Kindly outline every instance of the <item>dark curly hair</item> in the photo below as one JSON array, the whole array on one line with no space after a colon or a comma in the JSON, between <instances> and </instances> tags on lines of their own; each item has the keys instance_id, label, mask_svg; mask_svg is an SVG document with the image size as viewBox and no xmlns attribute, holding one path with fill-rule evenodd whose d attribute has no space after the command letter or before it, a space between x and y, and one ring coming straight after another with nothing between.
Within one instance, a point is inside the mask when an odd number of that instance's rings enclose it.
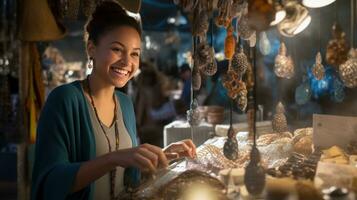
<instances>
[{"instance_id":1,"label":"dark curly hair","mask_svg":"<svg viewBox=\"0 0 357 200\"><path fill-rule=\"evenodd\" d=\"M133 17L129 16L126 12L118 3L111 1L104 1L97 5L95 10L90 17L85 25L84 30L85 28L84 41L87 43L89 40L96 44L101 36L110 31L118 27L123 26L129 26L135 29L139 33L140 37L142 32L140 23Z\"/></svg>"}]
</instances>

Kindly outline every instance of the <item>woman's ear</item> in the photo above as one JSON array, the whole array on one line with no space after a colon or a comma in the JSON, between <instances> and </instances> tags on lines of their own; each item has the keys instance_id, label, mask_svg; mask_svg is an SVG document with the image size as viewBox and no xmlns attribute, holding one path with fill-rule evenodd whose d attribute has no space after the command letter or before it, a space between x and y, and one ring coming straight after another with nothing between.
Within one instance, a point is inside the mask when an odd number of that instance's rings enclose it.
<instances>
[{"instance_id":1,"label":"woman's ear","mask_svg":"<svg viewBox=\"0 0 357 200\"><path fill-rule=\"evenodd\" d=\"M95 49L96 47L93 41L89 40L88 40L86 48L88 56L88 57L93 58L95 53Z\"/></svg>"}]
</instances>

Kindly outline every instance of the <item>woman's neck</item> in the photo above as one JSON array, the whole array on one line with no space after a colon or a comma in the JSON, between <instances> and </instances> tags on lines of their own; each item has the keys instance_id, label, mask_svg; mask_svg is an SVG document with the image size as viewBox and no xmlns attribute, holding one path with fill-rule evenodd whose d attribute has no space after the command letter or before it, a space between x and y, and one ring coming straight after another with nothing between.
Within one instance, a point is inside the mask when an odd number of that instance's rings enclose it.
<instances>
[{"instance_id":1,"label":"woman's neck","mask_svg":"<svg viewBox=\"0 0 357 200\"><path fill-rule=\"evenodd\" d=\"M114 93L115 87L109 83L104 81L99 76L94 73L92 73L88 78L90 88L92 97L100 103L107 103L108 101L112 101L112 98Z\"/></svg>"}]
</instances>

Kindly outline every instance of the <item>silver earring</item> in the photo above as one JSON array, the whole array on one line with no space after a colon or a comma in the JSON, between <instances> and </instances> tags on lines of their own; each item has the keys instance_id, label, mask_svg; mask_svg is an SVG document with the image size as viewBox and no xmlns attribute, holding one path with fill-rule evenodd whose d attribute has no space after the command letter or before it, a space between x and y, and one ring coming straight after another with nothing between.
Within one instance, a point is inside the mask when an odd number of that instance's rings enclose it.
<instances>
[{"instance_id":1,"label":"silver earring","mask_svg":"<svg viewBox=\"0 0 357 200\"><path fill-rule=\"evenodd\" d=\"M88 61L87 66L90 70L91 69L93 68L93 59L91 56Z\"/></svg>"}]
</instances>

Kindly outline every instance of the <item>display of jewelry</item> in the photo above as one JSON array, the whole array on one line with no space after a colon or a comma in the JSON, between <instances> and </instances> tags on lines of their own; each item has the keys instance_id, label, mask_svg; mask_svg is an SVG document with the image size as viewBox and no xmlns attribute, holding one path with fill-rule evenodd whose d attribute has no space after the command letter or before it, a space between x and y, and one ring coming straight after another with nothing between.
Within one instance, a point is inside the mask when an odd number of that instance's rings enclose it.
<instances>
[{"instance_id":1,"label":"display of jewelry","mask_svg":"<svg viewBox=\"0 0 357 200\"><path fill-rule=\"evenodd\" d=\"M349 57L347 61L339 66L339 74L342 80L346 87L353 88L357 87L357 49L354 49L352 47L349 53Z\"/></svg>"},{"instance_id":2,"label":"display of jewelry","mask_svg":"<svg viewBox=\"0 0 357 200\"><path fill-rule=\"evenodd\" d=\"M287 50L285 45L282 41L279 49L279 53L276 57L275 60L274 71L275 73L278 77L290 79L294 74L294 64L290 56L287 56Z\"/></svg>"},{"instance_id":3,"label":"display of jewelry","mask_svg":"<svg viewBox=\"0 0 357 200\"><path fill-rule=\"evenodd\" d=\"M332 33L333 39L330 40L327 45L326 50L326 59L327 63L338 69L339 66L347 60L348 48L349 50L348 44L346 40L346 35L342 30L339 24L335 23L332 27Z\"/></svg>"},{"instance_id":4,"label":"display of jewelry","mask_svg":"<svg viewBox=\"0 0 357 200\"><path fill-rule=\"evenodd\" d=\"M280 102L279 102L276 107L276 112L274 116L273 115L272 125L273 131L278 133L282 133L287 131L288 129L287 125L287 121L284 112L285 114L285 109L282 103Z\"/></svg>"},{"instance_id":5,"label":"display of jewelry","mask_svg":"<svg viewBox=\"0 0 357 200\"><path fill-rule=\"evenodd\" d=\"M322 80L325 75L325 70L323 64L322 66L322 61L321 54L319 51L316 56L315 63L312 68L312 73L317 80Z\"/></svg>"}]
</instances>

